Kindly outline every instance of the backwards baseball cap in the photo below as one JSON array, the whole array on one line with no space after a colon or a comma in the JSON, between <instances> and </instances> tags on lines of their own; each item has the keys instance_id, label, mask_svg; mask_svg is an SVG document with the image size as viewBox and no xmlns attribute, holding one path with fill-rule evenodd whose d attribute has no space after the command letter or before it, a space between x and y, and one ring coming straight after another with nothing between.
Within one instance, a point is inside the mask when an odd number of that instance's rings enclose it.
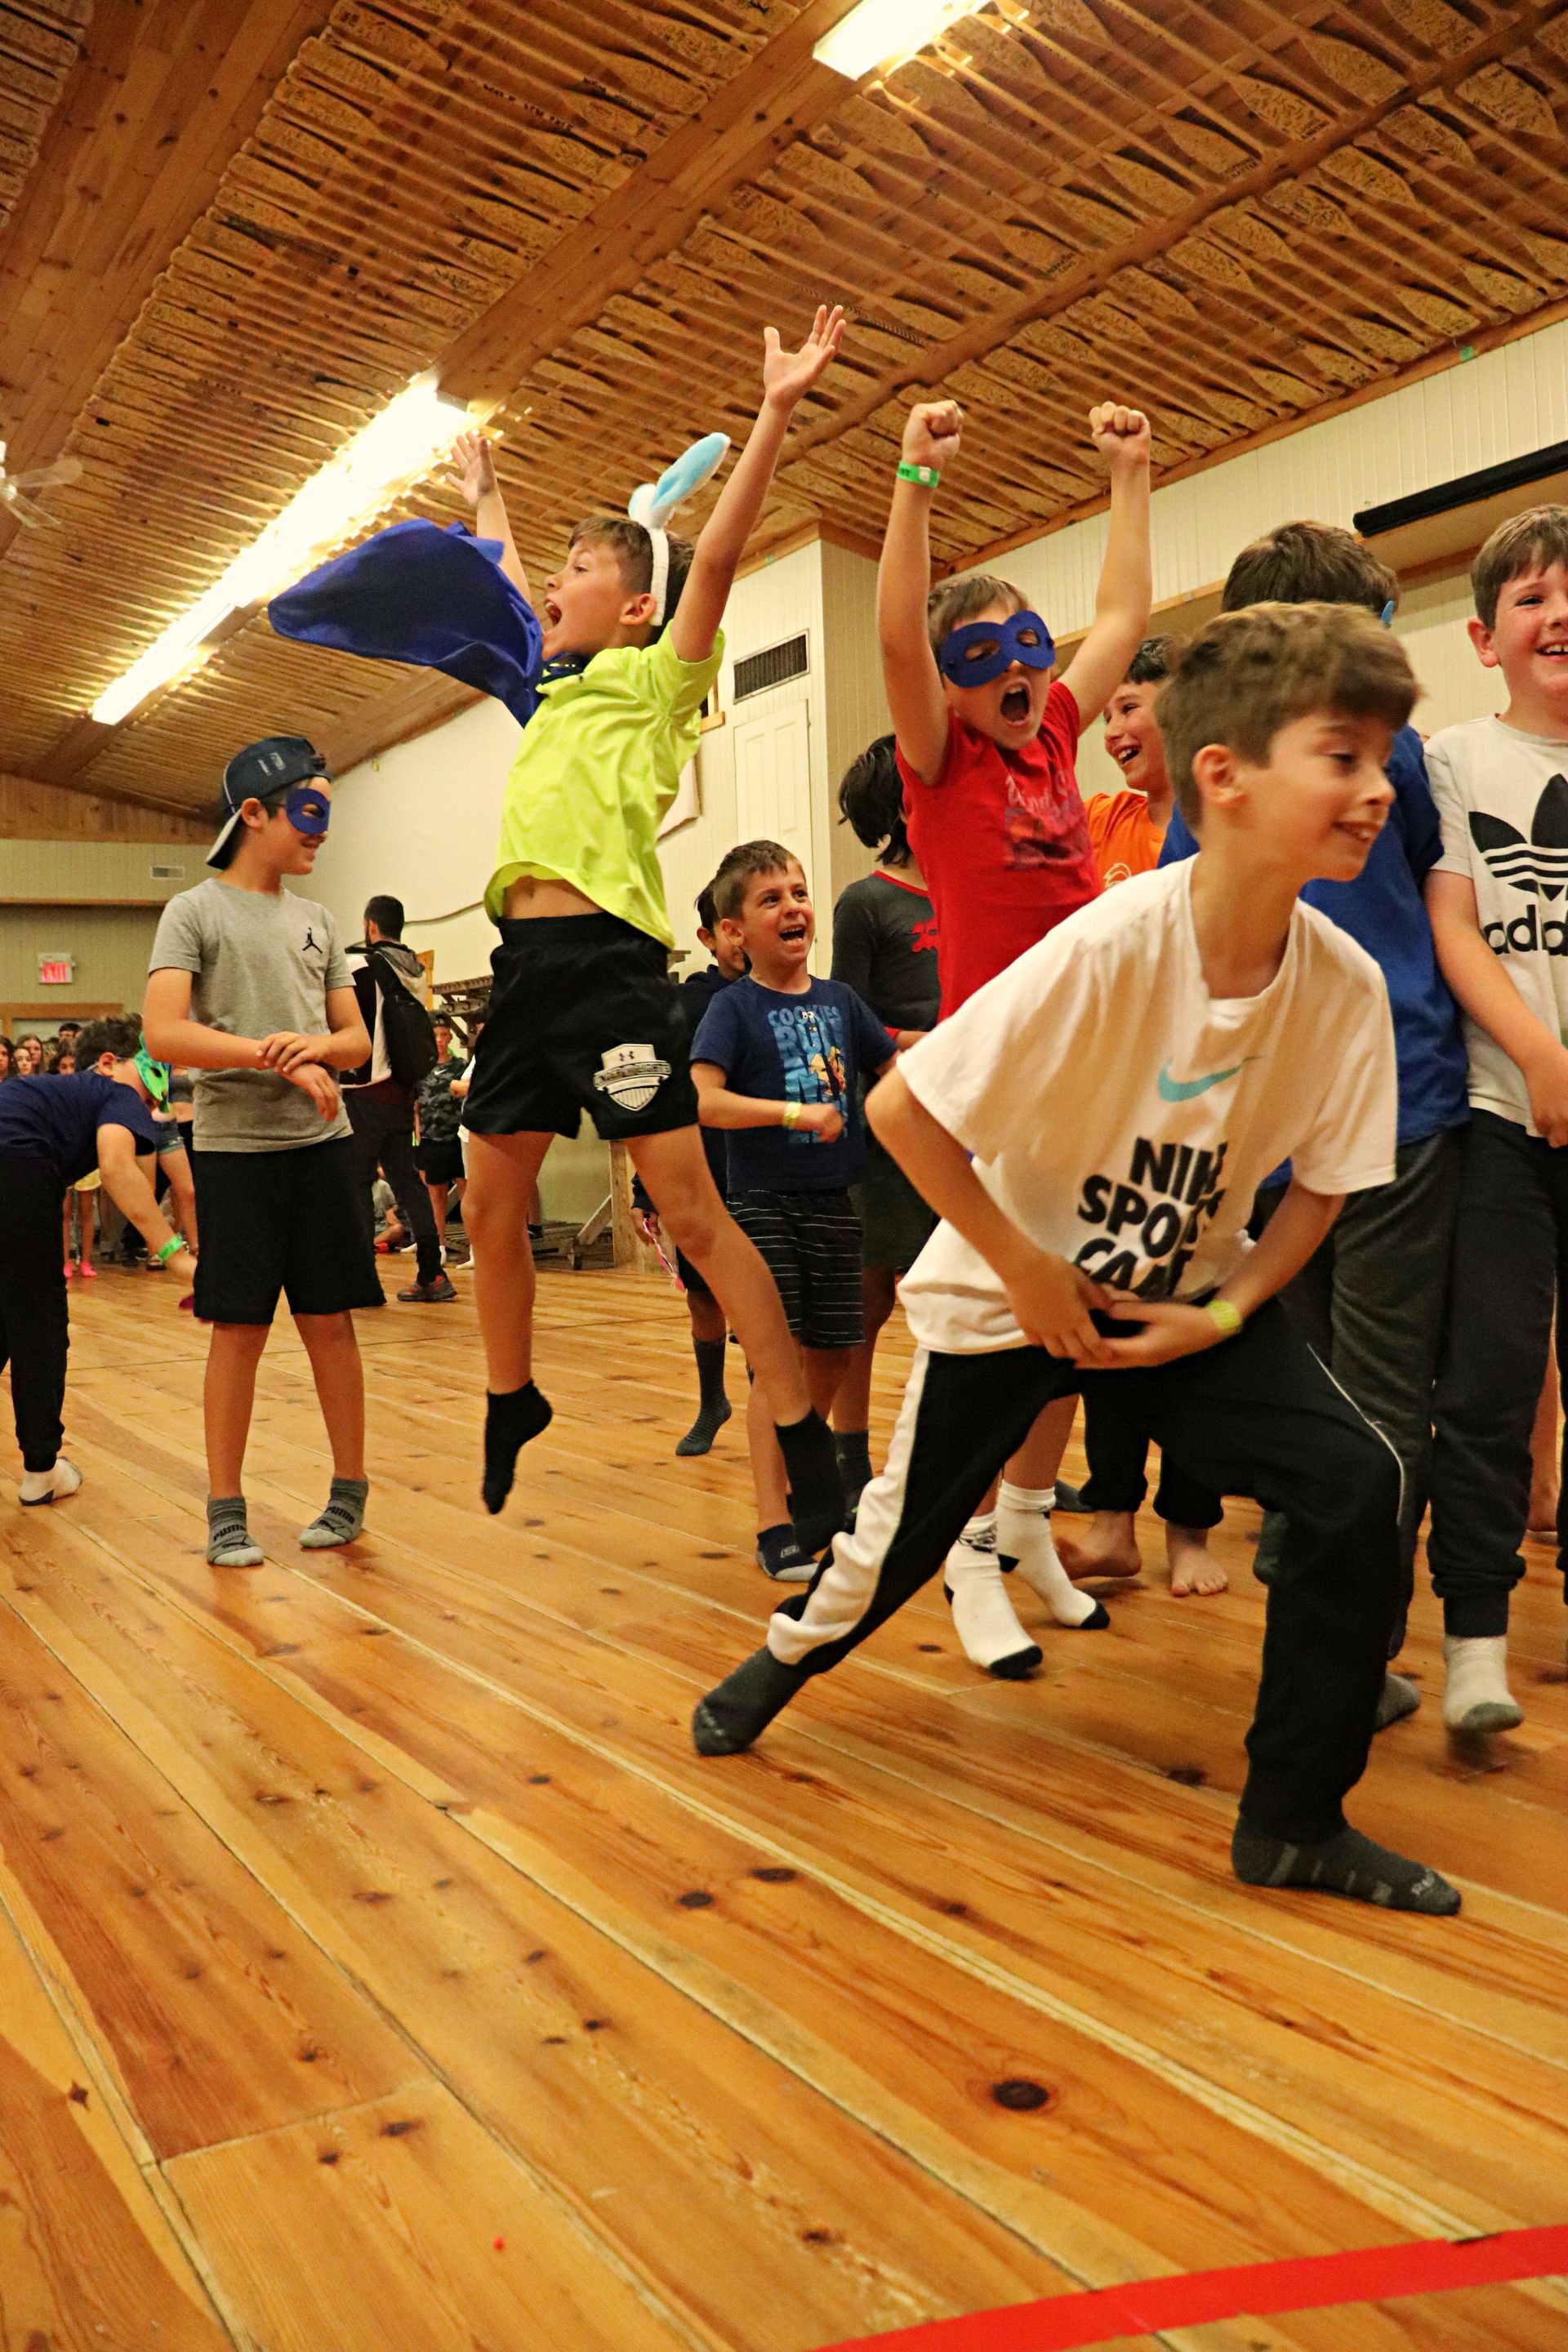
<instances>
[{"instance_id":1,"label":"backwards baseball cap","mask_svg":"<svg viewBox=\"0 0 1568 2352\"><path fill-rule=\"evenodd\" d=\"M330 802L326 794L310 789L312 780L328 775L326 760L306 738L275 736L254 742L235 755L225 771L222 791L223 824L205 862L219 871L230 862L238 844L243 803L251 797L269 803L284 798L290 823L303 835L325 835L330 822Z\"/></svg>"}]
</instances>

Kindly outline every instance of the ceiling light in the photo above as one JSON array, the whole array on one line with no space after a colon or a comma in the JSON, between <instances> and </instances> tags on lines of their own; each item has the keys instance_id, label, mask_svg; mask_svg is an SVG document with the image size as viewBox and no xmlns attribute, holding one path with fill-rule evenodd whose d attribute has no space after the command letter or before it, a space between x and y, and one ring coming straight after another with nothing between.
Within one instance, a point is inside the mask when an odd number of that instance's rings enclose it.
<instances>
[{"instance_id":1,"label":"ceiling light","mask_svg":"<svg viewBox=\"0 0 1568 2352\"><path fill-rule=\"evenodd\" d=\"M264 532L235 559L217 582L93 703L91 717L101 725L117 724L152 693L198 666L205 640L232 614L263 603L418 478L473 419L468 407L440 394L427 377L410 384L306 484Z\"/></svg>"},{"instance_id":2,"label":"ceiling light","mask_svg":"<svg viewBox=\"0 0 1568 2352\"><path fill-rule=\"evenodd\" d=\"M932 42L947 26L964 16L976 13L984 0L864 0L814 47L813 58L851 79L858 79L881 64L910 55Z\"/></svg>"}]
</instances>

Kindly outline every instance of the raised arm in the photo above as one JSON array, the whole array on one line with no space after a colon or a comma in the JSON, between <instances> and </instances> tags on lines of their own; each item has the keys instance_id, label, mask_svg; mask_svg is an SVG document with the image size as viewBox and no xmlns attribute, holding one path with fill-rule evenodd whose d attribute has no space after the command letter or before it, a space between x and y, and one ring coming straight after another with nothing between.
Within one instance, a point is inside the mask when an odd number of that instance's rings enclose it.
<instances>
[{"instance_id":1,"label":"raised arm","mask_svg":"<svg viewBox=\"0 0 1568 2352\"><path fill-rule=\"evenodd\" d=\"M466 502L475 509L476 536L500 541L502 548L500 569L526 598L531 598L530 583L512 536L507 510L495 471L493 446L482 433L476 431L460 434L453 444L453 458L458 484Z\"/></svg>"},{"instance_id":2,"label":"raised arm","mask_svg":"<svg viewBox=\"0 0 1568 2352\"><path fill-rule=\"evenodd\" d=\"M1568 1047L1529 1010L1500 961L1481 933L1474 886L1467 875L1436 870L1426 879L1425 896L1440 971L1458 1002L1520 1069L1527 1084L1532 1120L1539 1133L1552 1146L1568 1145Z\"/></svg>"},{"instance_id":3,"label":"raised arm","mask_svg":"<svg viewBox=\"0 0 1568 2352\"><path fill-rule=\"evenodd\" d=\"M928 632L927 605L931 584L930 515L936 487L897 478L878 576L878 623L886 693L898 744L910 767L929 785L938 782L945 761L949 730L948 709ZM957 457L961 444L962 411L954 401L917 404L905 425L902 461L939 473Z\"/></svg>"},{"instance_id":4,"label":"raised arm","mask_svg":"<svg viewBox=\"0 0 1568 2352\"><path fill-rule=\"evenodd\" d=\"M1090 411L1090 436L1110 467L1110 504L1107 545L1097 592L1096 616L1062 678L1077 702L1082 729L1100 714L1124 677L1147 631L1152 595L1150 509L1151 433L1148 419L1139 411L1109 402Z\"/></svg>"},{"instance_id":5,"label":"raised arm","mask_svg":"<svg viewBox=\"0 0 1568 2352\"><path fill-rule=\"evenodd\" d=\"M819 306L811 333L797 352L785 353L774 328L764 331L763 401L750 436L697 541L689 572L668 632L674 650L682 662L699 663L710 654L740 562L762 510L795 407L806 392L816 385L838 352L844 331L844 310Z\"/></svg>"}]
</instances>

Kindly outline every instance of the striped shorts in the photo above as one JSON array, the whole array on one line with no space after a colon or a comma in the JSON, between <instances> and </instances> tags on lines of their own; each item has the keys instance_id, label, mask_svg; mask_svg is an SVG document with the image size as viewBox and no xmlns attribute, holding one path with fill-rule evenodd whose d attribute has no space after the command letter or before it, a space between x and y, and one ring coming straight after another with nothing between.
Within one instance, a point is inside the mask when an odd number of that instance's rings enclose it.
<instances>
[{"instance_id":1,"label":"striped shorts","mask_svg":"<svg viewBox=\"0 0 1568 2352\"><path fill-rule=\"evenodd\" d=\"M733 1195L727 1203L737 1223L757 1247L775 1282L790 1329L805 1348L826 1351L858 1346L865 1337L860 1227L847 1191L788 1192L757 1190Z\"/></svg>"}]
</instances>

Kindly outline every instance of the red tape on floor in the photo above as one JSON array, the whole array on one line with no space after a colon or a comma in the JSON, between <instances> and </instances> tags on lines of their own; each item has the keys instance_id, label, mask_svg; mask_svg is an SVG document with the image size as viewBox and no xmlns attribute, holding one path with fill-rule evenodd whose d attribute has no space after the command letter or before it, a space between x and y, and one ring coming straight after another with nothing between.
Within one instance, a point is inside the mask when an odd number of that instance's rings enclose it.
<instances>
[{"instance_id":1,"label":"red tape on floor","mask_svg":"<svg viewBox=\"0 0 1568 2352\"><path fill-rule=\"evenodd\" d=\"M1195 2273L1157 2277L1114 2288L1064 2295L842 2343L827 2352L1068 2352L1129 2336L1275 2313L1359 2304L1546 2277L1568 2271L1568 2223L1511 2231L1457 2242L1440 2239Z\"/></svg>"}]
</instances>

